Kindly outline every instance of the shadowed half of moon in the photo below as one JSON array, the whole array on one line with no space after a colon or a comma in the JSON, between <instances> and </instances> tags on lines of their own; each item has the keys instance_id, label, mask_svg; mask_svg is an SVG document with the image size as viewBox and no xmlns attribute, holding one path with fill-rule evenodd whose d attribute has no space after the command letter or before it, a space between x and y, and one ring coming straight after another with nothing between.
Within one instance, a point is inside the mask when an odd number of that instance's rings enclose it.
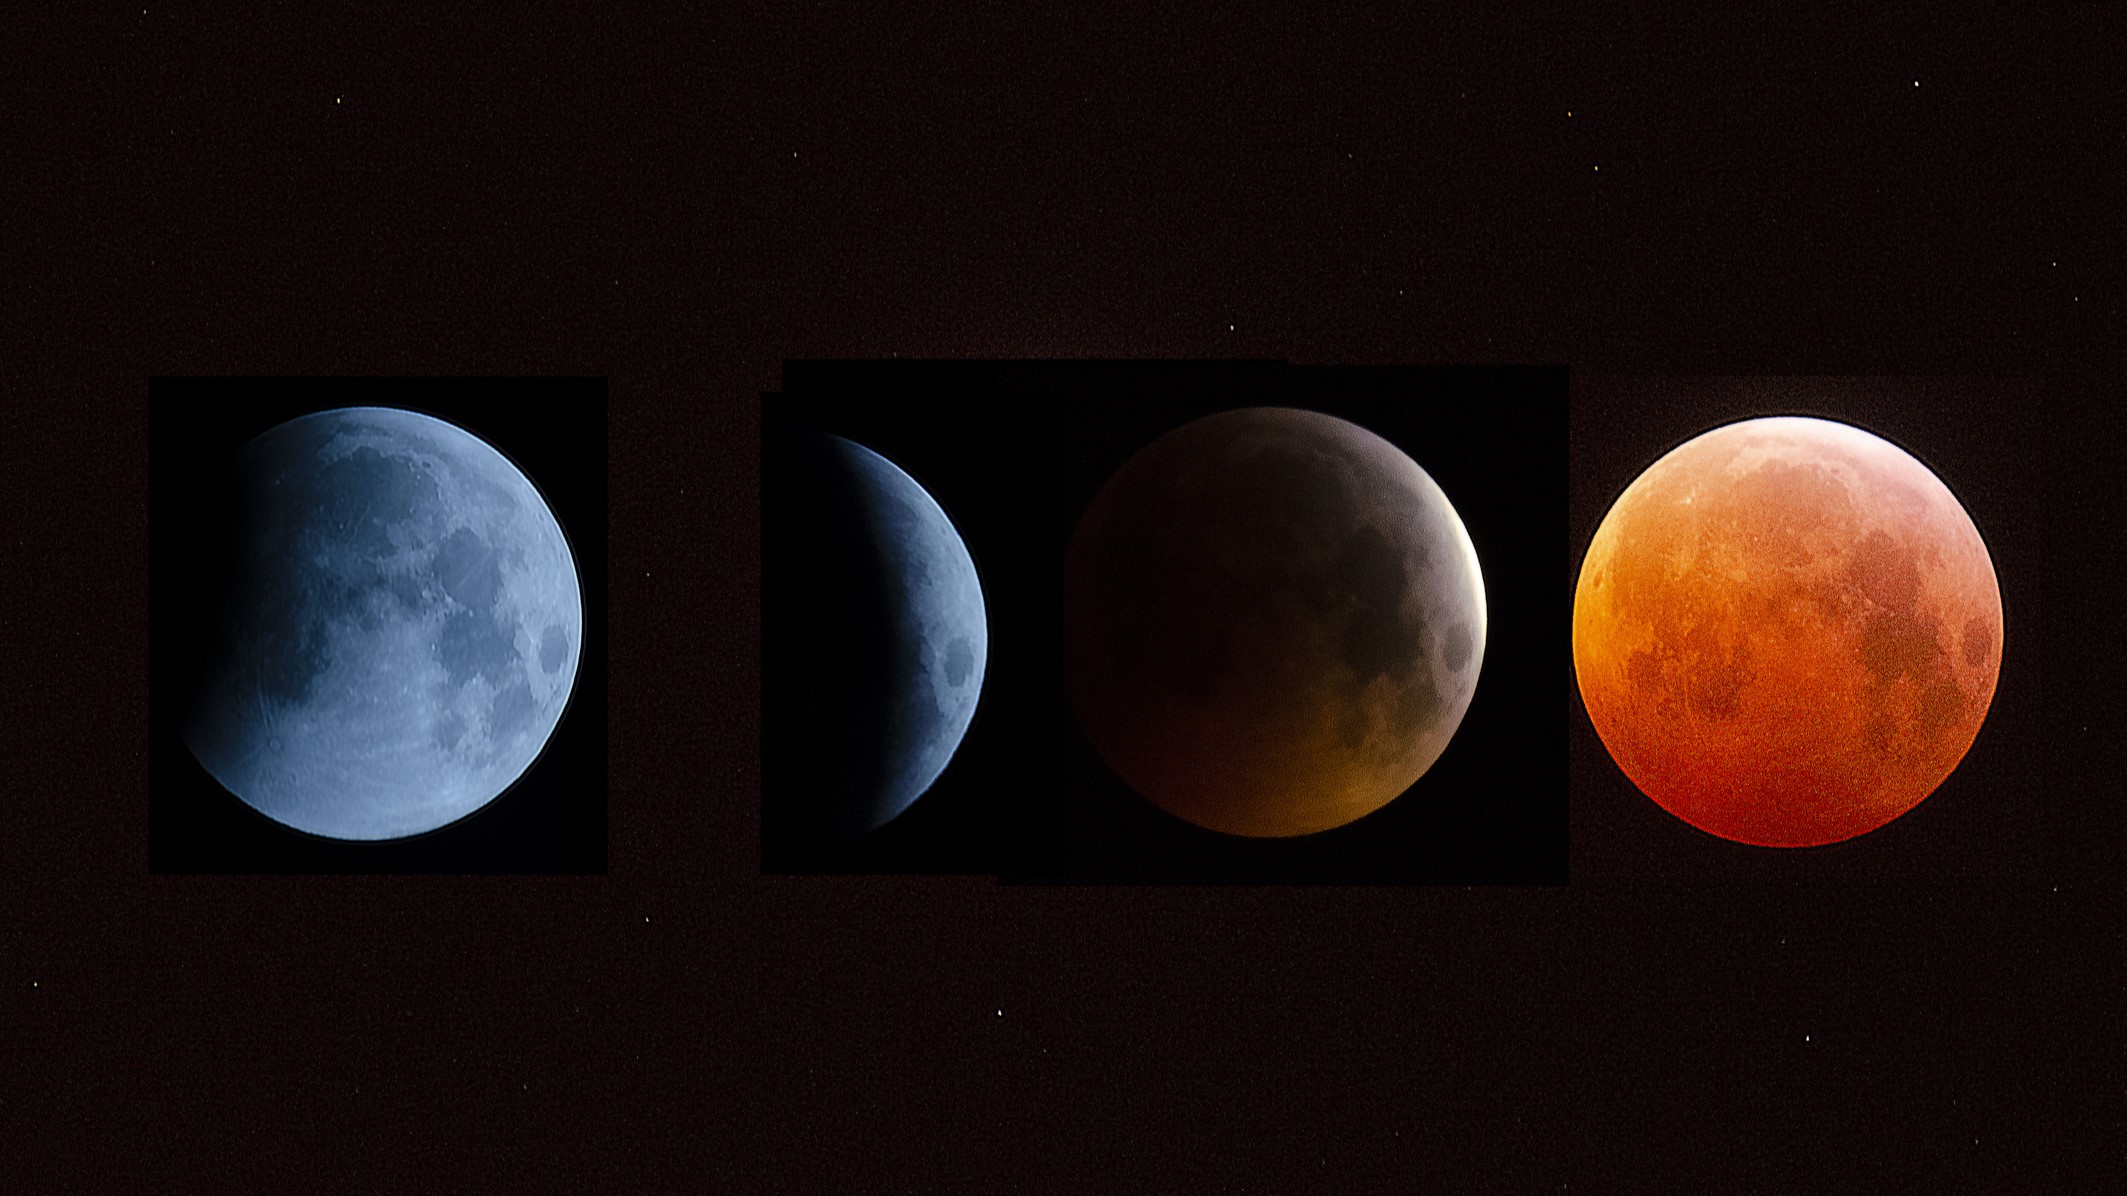
<instances>
[{"instance_id":1,"label":"shadowed half of moon","mask_svg":"<svg viewBox=\"0 0 2127 1196\"><path fill-rule=\"evenodd\" d=\"M2002 608L1991 558L1969 516L1940 479L1901 449L1861 429L1826 420L1782 417L1750 420L1711 430L1666 454L1626 488L1600 524L1583 561L1574 601L1573 648L1578 685L1594 729L1626 777L1664 809L1707 833L1752 845L1790 847L1828 844L1873 831L1912 809L1948 778L1974 742L1994 695L2003 644Z\"/></svg>"},{"instance_id":2,"label":"shadowed half of moon","mask_svg":"<svg viewBox=\"0 0 2127 1196\"><path fill-rule=\"evenodd\" d=\"M335 839L380 840L427 832L473 813L513 785L542 751L568 700L579 663L583 612L575 563L561 529L534 485L493 447L455 426L418 413L387 408L349 408L311 414L277 426L249 442L238 454L223 567L195 582L213 594L210 639L179 729L191 752L214 778L258 812L297 830Z\"/></svg>"},{"instance_id":3,"label":"shadowed half of moon","mask_svg":"<svg viewBox=\"0 0 2127 1196\"><path fill-rule=\"evenodd\" d=\"M985 672L988 639L984 599L971 554L943 510L921 485L886 458L847 439L782 428L763 441L763 845L775 851L815 852L855 838L895 818L933 785L952 759L973 717Z\"/></svg>"},{"instance_id":4,"label":"shadowed half of moon","mask_svg":"<svg viewBox=\"0 0 2127 1196\"><path fill-rule=\"evenodd\" d=\"M1066 672L1071 702L1095 749L1129 785L1167 811L1197 825L1238 836L1283 837L1322 831L1363 817L1404 793L1444 752L1474 694L1487 634L1485 591L1473 544L1447 496L1411 458L1373 433L1331 416L1293 409L1251 408L1206 417L1170 432L1134 456L1098 493L1075 532L1066 561Z\"/></svg>"}]
</instances>

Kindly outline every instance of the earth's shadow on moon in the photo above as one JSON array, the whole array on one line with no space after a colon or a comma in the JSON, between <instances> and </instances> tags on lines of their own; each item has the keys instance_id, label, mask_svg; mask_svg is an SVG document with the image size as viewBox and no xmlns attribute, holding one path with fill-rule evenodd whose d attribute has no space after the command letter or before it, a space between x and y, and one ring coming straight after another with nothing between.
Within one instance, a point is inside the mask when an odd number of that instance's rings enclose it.
<instances>
[{"instance_id":1,"label":"earth's shadow on moon","mask_svg":"<svg viewBox=\"0 0 2127 1196\"><path fill-rule=\"evenodd\" d=\"M2033 873L2045 859L2074 853L2049 845L2048 813L2069 797L2043 780L2054 767L2038 733L2045 636L2041 599L2044 535L2042 525L2046 387L2030 380L1973 378L1643 377L1582 372L1572 382L1571 552L1564 558L1563 602L1570 611L1583 560L1604 516L1636 478L1665 454L1709 431L1756 416L1810 416L1856 426L1913 456L1945 485L1963 508L1985 545L2000 592L2003 640L1999 677L1977 737L1949 775L1925 799L1888 823L1844 841L1809 847L1772 847L1736 842L1694 827L1655 804L1618 768L1588 718L1570 655L1557 670L1571 703L1572 866L1576 885L1870 883L1892 878L1938 881L2001 879Z\"/></svg>"},{"instance_id":2,"label":"earth's shadow on moon","mask_svg":"<svg viewBox=\"0 0 2127 1196\"><path fill-rule=\"evenodd\" d=\"M156 872L603 872L605 865L605 514L605 384L597 379L155 379L150 408L151 707L150 864ZM555 517L574 561L583 610L583 640L574 681L552 733L519 777L491 801L443 825L401 837L369 841L327 838L286 827L242 802L203 768L180 736L180 718L215 638L200 631L231 595L203 582L229 576L233 492L226 483L238 451L260 433L312 411L361 406L398 407L442 419L487 443L526 476Z\"/></svg>"},{"instance_id":3,"label":"earth's shadow on moon","mask_svg":"<svg viewBox=\"0 0 2127 1196\"><path fill-rule=\"evenodd\" d=\"M911 470L950 512L981 572L992 625L984 698L950 768L905 814L806 871L852 874L983 874L1036 883L1562 884L1566 878L1563 729L1554 695L1555 660L1567 652L1565 615L1537 598L1564 543L1564 375L1563 370L1295 367L1273 362L786 362L783 391L763 400L763 434L780 422L834 432L872 446ZM1390 442L1424 468L1453 503L1474 542L1484 576L1491 628L1475 692L1452 741L1411 790L1368 816L1317 834L1257 839L1208 831L1167 813L1128 787L1093 749L1067 701L1063 665L1063 564L1072 533L1097 490L1139 449L1194 418L1247 405L1299 407L1342 418Z\"/></svg>"},{"instance_id":4,"label":"earth's shadow on moon","mask_svg":"<svg viewBox=\"0 0 2127 1196\"><path fill-rule=\"evenodd\" d=\"M979 574L948 512L897 464L855 441L798 428L777 427L765 434L762 443L762 718L781 733L763 739L762 850L767 868L801 867L901 814L947 769L980 702L989 628Z\"/></svg>"}]
</instances>

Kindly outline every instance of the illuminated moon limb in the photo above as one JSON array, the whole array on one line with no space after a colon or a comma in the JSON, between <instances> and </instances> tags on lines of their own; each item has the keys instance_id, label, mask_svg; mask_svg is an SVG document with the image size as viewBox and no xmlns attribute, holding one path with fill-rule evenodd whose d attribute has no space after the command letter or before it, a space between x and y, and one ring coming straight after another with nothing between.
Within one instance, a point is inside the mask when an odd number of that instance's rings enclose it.
<instances>
[{"instance_id":1,"label":"illuminated moon limb","mask_svg":"<svg viewBox=\"0 0 2127 1196\"><path fill-rule=\"evenodd\" d=\"M988 661L988 622L982 583L968 544L937 499L904 469L877 452L839 436L791 430L764 440L763 651L771 663L764 672L763 717L777 728L804 726L804 735L776 733L763 739L764 771L771 779L762 804L764 845L797 856L836 849L898 818L942 777L974 722Z\"/></svg>"},{"instance_id":2,"label":"illuminated moon limb","mask_svg":"<svg viewBox=\"0 0 2127 1196\"><path fill-rule=\"evenodd\" d=\"M1765 847L1835 843L1874 830L1914 808L1956 768L1976 738L1996 688L2003 643L2002 606L1992 562L1978 531L1949 489L1920 462L1878 436L1829 420L1783 417L1745 421L1709 431L1663 456L1624 491L1600 524L1583 561L1574 602L1573 645L1577 681L1591 721L1620 770L1662 807L1709 834Z\"/></svg>"}]
</instances>

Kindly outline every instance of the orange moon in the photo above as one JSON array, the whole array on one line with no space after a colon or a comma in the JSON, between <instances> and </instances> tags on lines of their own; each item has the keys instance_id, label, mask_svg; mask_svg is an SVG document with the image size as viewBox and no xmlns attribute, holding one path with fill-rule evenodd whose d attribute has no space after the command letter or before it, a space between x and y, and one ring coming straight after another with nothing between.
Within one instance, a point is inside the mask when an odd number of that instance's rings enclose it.
<instances>
[{"instance_id":1,"label":"orange moon","mask_svg":"<svg viewBox=\"0 0 2127 1196\"><path fill-rule=\"evenodd\" d=\"M2003 643L2001 599L1991 559L1977 529L1950 490L1919 461L1885 440L1849 425L1809 417L1751 419L1708 431L1666 454L1628 486L1601 522L1583 561L1573 604L1573 651L1578 685L1591 722L1617 765L1638 788L1669 812L1705 832L1751 845L1793 847L1833 844L1881 827L1919 804L1957 767L1977 736L1996 688Z\"/></svg>"}]
</instances>

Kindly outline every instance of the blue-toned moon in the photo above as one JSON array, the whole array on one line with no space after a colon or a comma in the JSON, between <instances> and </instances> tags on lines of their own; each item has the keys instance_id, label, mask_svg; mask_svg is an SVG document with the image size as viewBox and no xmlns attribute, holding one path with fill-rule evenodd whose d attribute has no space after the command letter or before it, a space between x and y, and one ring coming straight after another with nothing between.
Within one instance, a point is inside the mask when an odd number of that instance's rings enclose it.
<instances>
[{"instance_id":1,"label":"blue-toned moon","mask_svg":"<svg viewBox=\"0 0 2127 1196\"><path fill-rule=\"evenodd\" d=\"M796 851L816 850L855 838L898 816L935 783L956 752L974 716L987 663L987 618L982 588L968 547L938 502L908 474L880 454L843 438L792 431L770 440L764 473L763 830L772 845Z\"/></svg>"},{"instance_id":2,"label":"blue-toned moon","mask_svg":"<svg viewBox=\"0 0 2127 1196\"><path fill-rule=\"evenodd\" d=\"M563 531L535 486L501 453L461 428L416 412L366 406L318 412L281 424L251 441L238 453L233 565L208 666L182 720L181 735L204 769L249 807L295 830L342 840L382 840L426 832L463 818L495 799L533 764L561 718L576 677L582 640L582 598L575 563Z\"/></svg>"}]
</instances>

